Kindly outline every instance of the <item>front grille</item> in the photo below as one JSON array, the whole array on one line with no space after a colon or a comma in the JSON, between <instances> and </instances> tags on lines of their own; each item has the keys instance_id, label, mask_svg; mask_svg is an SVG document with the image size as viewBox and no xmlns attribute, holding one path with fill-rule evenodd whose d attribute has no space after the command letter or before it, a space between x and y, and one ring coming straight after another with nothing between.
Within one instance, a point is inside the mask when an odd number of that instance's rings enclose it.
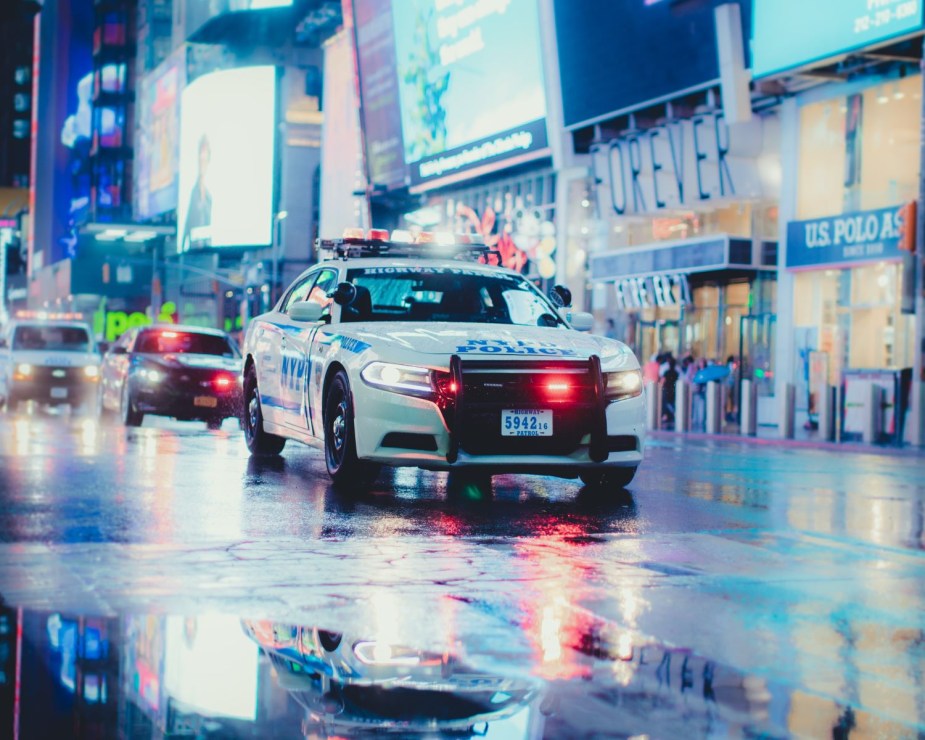
<instances>
[{"instance_id":1,"label":"front grille","mask_svg":"<svg viewBox=\"0 0 925 740\"><path fill-rule=\"evenodd\" d=\"M433 435L416 433L391 432L386 434L381 443L381 447L412 449L426 451L435 451L438 449L436 440Z\"/></svg>"},{"instance_id":2,"label":"front grille","mask_svg":"<svg viewBox=\"0 0 925 740\"><path fill-rule=\"evenodd\" d=\"M462 382L461 405L455 410L458 416L456 427L459 447L470 454L483 455L567 455L573 453L594 428L597 405L597 379L589 362L575 361L463 361L459 363ZM501 412L505 409L551 409L553 413L553 435L548 437L511 437L501 435ZM551 385L558 390L549 390Z\"/></svg>"},{"instance_id":3,"label":"front grille","mask_svg":"<svg viewBox=\"0 0 925 740\"><path fill-rule=\"evenodd\" d=\"M82 367L63 367L41 366L34 366L30 379L36 382L44 385L63 384L69 384L86 378Z\"/></svg>"}]
</instances>

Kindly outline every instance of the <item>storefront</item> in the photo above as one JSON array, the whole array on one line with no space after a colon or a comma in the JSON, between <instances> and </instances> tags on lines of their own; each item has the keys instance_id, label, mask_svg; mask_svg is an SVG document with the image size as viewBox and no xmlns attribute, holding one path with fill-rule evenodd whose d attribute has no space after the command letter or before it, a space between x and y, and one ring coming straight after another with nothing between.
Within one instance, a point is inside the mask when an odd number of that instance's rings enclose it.
<instances>
[{"instance_id":1,"label":"storefront","mask_svg":"<svg viewBox=\"0 0 925 740\"><path fill-rule=\"evenodd\" d=\"M614 323L607 328L613 335L627 342L641 359L668 352L678 358L688 356L723 365L730 356L745 359L745 370L759 378L769 378L773 372L773 309L776 263L774 245L768 242L755 250L751 241L723 234L616 250L592 255L589 261L589 274L597 300L609 306L607 315Z\"/></svg>"},{"instance_id":2,"label":"storefront","mask_svg":"<svg viewBox=\"0 0 925 740\"><path fill-rule=\"evenodd\" d=\"M721 112L714 111L640 130L629 131L591 149L591 178L569 184L566 277L573 283L585 270L589 280L585 303L595 314L599 330L626 341L642 360L663 352L722 365L732 356L744 375L760 381L760 393L770 395L774 368L779 178L779 126L774 112L737 126L727 126Z\"/></svg>"},{"instance_id":3,"label":"storefront","mask_svg":"<svg viewBox=\"0 0 925 740\"><path fill-rule=\"evenodd\" d=\"M892 377L913 366L915 358L915 330L912 253L915 243L915 223L920 159L921 77L900 72L889 78L872 78L847 85L830 86L801 96L792 112L796 129L794 219L788 221L785 265L790 286L793 347L789 380L797 386L797 411L807 414L811 425L821 383L846 387L859 373L883 375L892 392Z\"/></svg>"},{"instance_id":4,"label":"storefront","mask_svg":"<svg viewBox=\"0 0 925 740\"><path fill-rule=\"evenodd\" d=\"M489 245L499 253L503 266L513 269L536 281L551 284L556 275L556 237L555 216L556 174L546 162L517 174L483 178L477 182L428 194L422 207L405 214L399 222L401 227L466 234Z\"/></svg>"}]
</instances>

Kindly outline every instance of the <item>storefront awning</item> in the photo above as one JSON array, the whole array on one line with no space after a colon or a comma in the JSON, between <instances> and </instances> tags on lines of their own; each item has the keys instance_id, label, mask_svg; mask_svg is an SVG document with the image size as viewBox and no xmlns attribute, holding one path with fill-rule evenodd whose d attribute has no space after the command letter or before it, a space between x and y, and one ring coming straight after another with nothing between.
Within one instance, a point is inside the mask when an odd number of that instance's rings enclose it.
<instances>
[{"instance_id":1,"label":"storefront awning","mask_svg":"<svg viewBox=\"0 0 925 740\"><path fill-rule=\"evenodd\" d=\"M761 242L759 249L754 250L752 240L735 238L722 234L671 242L660 242L642 246L616 249L591 255L589 259L590 280L597 282L607 282L630 277L644 277L675 273L689 274L730 269L776 270L777 242Z\"/></svg>"}]
</instances>

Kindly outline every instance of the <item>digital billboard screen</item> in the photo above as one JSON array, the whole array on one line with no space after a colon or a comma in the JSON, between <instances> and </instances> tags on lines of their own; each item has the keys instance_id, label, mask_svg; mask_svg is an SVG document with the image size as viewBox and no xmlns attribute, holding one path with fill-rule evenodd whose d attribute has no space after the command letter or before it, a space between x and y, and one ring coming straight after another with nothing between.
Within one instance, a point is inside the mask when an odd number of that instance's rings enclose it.
<instances>
[{"instance_id":1,"label":"digital billboard screen","mask_svg":"<svg viewBox=\"0 0 925 740\"><path fill-rule=\"evenodd\" d=\"M752 66L753 78L765 77L840 55L856 49L918 31L923 28L923 0L780 0L754 0L752 48Z\"/></svg>"},{"instance_id":2,"label":"digital billboard screen","mask_svg":"<svg viewBox=\"0 0 925 740\"><path fill-rule=\"evenodd\" d=\"M143 220L176 208L178 201L178 167L180 135L180 96L186 82L186 48L181 47L139 83L136 102L135 183L134 205L136 217Z\"/></svg>"},{"instance_id":3,"label":"digital billboard screen","mask_svg":"<svg viewBox=\"0 0 925 740\"><path fill-rule=\"evenodd\" d=\"M546 104L537 4L530 0L355 0L362 100L368 164L373 183L422 189L445 183L477 168L481 172L548 155Z\"/></svg>"},{"instance_id":4,"label":"digital billboard screen","mask_svg":"<svg viewBox=\"0 0 925 740\"><path fill-rule=\"evenodd\" d=\"M569 128L587 126L631 109L717 84L720 77L716 45L715 8L731 0L707 0L695 4L645 0L554 0L555 18L563 101L564 124ZM737 0L741 11L743 40L749 37L751 2Z\"/></svg>"},{"instance_id":5,"label":"digital billboard screen","mask_svg":"<svg viewBox=\"0 0 925 740\"><path fill-rule=\"evenodd\" d=\"M267 245L271 242L276 106L276 68L271 66L256 66L217 71L198 78L184 90L181 100L179 196L177 241L178 251L208 247L249 246Z\"/></svg>"}]
</instances>

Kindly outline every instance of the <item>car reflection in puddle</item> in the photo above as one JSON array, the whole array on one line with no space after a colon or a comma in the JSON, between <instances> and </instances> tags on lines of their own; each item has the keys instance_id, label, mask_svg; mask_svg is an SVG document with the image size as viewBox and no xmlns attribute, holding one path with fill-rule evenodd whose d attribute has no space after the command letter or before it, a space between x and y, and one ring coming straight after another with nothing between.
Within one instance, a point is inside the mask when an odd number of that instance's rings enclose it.
<instances>
[{"instance_id":1,"label":"car reflection in puddle","mask_svg":"<svg viewBox=\"0 0 925 740\"><path fill-rule=\"evenodd\" d=\"M450 732L455 736L476 732L482 735L489 725L519 713L531 702L537 692L536 682L507 678L478 671L449 654L424 651L373 640L361 639L317 628L266 622L244 621L244 629L265 651L276 670L278 681L307 712L306 726L338 733L364 731L375 729L405 732Z\"/></svg>"},{"instance_id":2,"label":"car reflection in puddle","mask_svg":"<svg viewBox=\"0 0 925 740\"><path fill-rule=\"evenodd\" d=\"M664 737L736 736L914 737L917 727L868 710L723 665L684 648L669 646L579 610L559 621L559 653L549 643L540 661L486 640L486 644L460 646L461 658L449 651L420 649L323 628L219 615L90 617L0 607L0 738L92 737L147 738L174 736L238 738L362 736L381 733L404 736L517 738L618 737L646 734Z\"/></svg>"}]
</instances>

